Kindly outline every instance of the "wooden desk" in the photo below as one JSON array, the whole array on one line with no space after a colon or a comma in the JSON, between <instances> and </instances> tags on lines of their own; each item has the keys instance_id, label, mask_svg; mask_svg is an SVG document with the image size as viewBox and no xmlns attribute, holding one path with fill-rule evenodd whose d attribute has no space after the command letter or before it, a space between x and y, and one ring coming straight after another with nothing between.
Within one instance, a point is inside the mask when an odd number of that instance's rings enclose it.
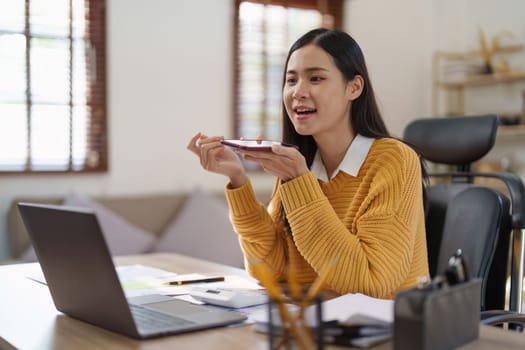
<instances>
[{"instance_id":1,"label":"wooden desk","mask_svg":"<svg viewBox=\"0 0 525 350\"><path fill-rule=\"evenodd\" d=\"M267 336L252 331L250 325L214 329L143 341L135 340L74 319L59 313L55 308L47 287L25 277L35 270L35 264L0 265L0 349L100 349L219 349L268 349ZM156 254L116 258L118 265L141 264L153 266L179 273L190 273L194 272L245 275L243 270L174 254ZM481 339L460 348L465 349L522 349L525 342L525 335L514 333L491 327L481 326ZM392 344L386 343L373 349L381 350L392 349Z\"/></svg>"}]
</instances>

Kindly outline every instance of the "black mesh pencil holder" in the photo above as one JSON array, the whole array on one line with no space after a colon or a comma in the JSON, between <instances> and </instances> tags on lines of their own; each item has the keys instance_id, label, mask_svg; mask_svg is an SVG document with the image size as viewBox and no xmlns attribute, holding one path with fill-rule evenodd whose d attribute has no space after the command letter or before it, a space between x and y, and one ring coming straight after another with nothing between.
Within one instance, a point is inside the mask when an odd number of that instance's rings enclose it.
<instances>
[{"instance_id":1,"label":"black mesh pencil holder","mask_svg":"<svg viewBox=\"0 0 525 350\"><path fill-rule=\"evenodd\" d=\"M287 296L277 300L274 298L269 298L268 307L268 341L270 350L279 349L313 349L322 350L324 347L323 341L322 304L323 299L321 295L317 295L312 301L294 300Z\"/></svg>"}]
</instances>

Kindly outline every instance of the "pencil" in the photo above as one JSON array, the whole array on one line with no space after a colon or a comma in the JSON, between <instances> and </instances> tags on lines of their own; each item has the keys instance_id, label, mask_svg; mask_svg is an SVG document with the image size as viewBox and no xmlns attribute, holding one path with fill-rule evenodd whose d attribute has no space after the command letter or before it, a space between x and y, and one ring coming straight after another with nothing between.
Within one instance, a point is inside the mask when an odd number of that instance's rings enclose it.
<instances>
[{"instance_id":1,"label":"pencil","mask_svg":"<svg viewBox=\"0 0 525 350\"><path fill-rule=\"evenodd\" d=\"M205 277L203 278L187 280L171 281L166 283L166 284L171 285L183 285L201 283L220 282L225 280L225 278L223 277Z\"/></svg>"},{"instance_id":2,"label":"pencil","mask_svg":"<svg viewBox=\"0 0 525 350\"><path fill-rule=\"evenodd\" d=\"M253 265L254 271L257 277L261 283L266 289L269 295L277 301L282 300L282 292L277 284L274 279L271 273L263 263L258 262Z\"/></svg>"},{"instance_id":3,"label":"pencil","mask_svg":"<svg viewBox=\"0 0 525 350\"><path fill-rule=\"evenodd\" d=\"M268 293L276 302L282 322L282 326L286 330L287 326L300 344L301 349L314 349L313 347L311 335L307 332L305 327L292 316L284 304L282 296L282 292L272 275L272 274L263 263L255 263L253 266L256 274L262 285L267 289Z\"/></svg>"},{"instance_id":4,"label":"pencil","mask_svg":"<svg viewBox=\"0 0 525 350\"><path fill-rule=\"evenodd\" d=\"M317 278L316 279L309 289L304 302L308 302L314 299L318 294L323 286L324 286L325 282L332 271L335 267L336 262L337 258L332 258L329 262L322 267Z\"/></svg>"},{"instance_id":5,"label":"pencil","mask_svg":"<svg viewBox=\"0 0 525 350\"><path fill-rule=\"evenodd\" d=\"M296 301L300 300L302 293L301 288L297 280L296 271L296 270L293 264L290 264L287 269L287 281L288 287L290 291L291 297Z\"/></svg>"}]
</instances>

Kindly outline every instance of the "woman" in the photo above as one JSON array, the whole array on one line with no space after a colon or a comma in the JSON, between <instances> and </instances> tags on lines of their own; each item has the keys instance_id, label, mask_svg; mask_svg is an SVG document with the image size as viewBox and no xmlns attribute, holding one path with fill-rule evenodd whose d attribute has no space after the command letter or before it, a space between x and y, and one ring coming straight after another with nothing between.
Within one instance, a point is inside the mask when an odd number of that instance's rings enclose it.
<instances>
[{"instance_id":1,"label":"woman","mask_svg":"<svg viewBox=\"0 0 525 350\"><path fill-rule=\"evenodd\" d=\"M274 194L267 209L257 201L248 176L235 152L221 144L222 136L209 137L199 133L190 140L188 148L200 157L201 165L209 171L226 175L230 180L226 190L232 224L239 235L248 271L253 274L252 260L264 261L278 278L285 279L288 265L293 265L300 283L312 283L323 268L335 260L335 264L326 277L327 286L338 294L361 293L380 298L392 298L400 290L414 286L418 277L428 275L424 219L421 164L416 153L403 143L389 136L377 106L362 52L356 42L345 32L317 29L305 34L292 45L286 60L283 90L283 143L296 144L298 148L272 145L272 152L238 151L243 158L260 164L265 171L277 177Z\"/></svg>"}]
</instances>

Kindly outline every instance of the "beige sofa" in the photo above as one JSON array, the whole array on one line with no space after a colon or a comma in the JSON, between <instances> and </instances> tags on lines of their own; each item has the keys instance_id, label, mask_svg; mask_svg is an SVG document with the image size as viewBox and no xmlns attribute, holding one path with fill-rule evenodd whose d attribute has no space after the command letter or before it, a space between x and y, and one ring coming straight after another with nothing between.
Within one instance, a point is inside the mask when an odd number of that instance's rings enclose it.
<instances>
[{"instance_id":1,"label":"beige sofa","mask_svg":"<svg viewBox=\"0 0 525 350\"><path fill-rule=\"evenodd\" d=\"M151 244L139 251L122 251L118 254L130 254L165 251L171 251L239 267L243 267L243 260L237 237L229 223L228 212L224 193L220 192L208 193L198 191L177 193L95 198L89 199L108 211L112 216L116 217L130 225L133 229L142 230L151 236ZM31 197L29 198L15 198L12 202L8 214L8 232L11 254L14 259L19 259L26 256L31 245L27 231L18 211L16 204L22 202L60 204L64 203L64 197ZM271 192L258 193L258 197L264 204L269 200ZM118 244L118 242L107 243L112 250L111 244ZM126 231L125 227L121 226L120 231ZM100 222L101 215L97 213ZM119 247L113 247L117 252Z\"/></svg>"}]
</instances>

